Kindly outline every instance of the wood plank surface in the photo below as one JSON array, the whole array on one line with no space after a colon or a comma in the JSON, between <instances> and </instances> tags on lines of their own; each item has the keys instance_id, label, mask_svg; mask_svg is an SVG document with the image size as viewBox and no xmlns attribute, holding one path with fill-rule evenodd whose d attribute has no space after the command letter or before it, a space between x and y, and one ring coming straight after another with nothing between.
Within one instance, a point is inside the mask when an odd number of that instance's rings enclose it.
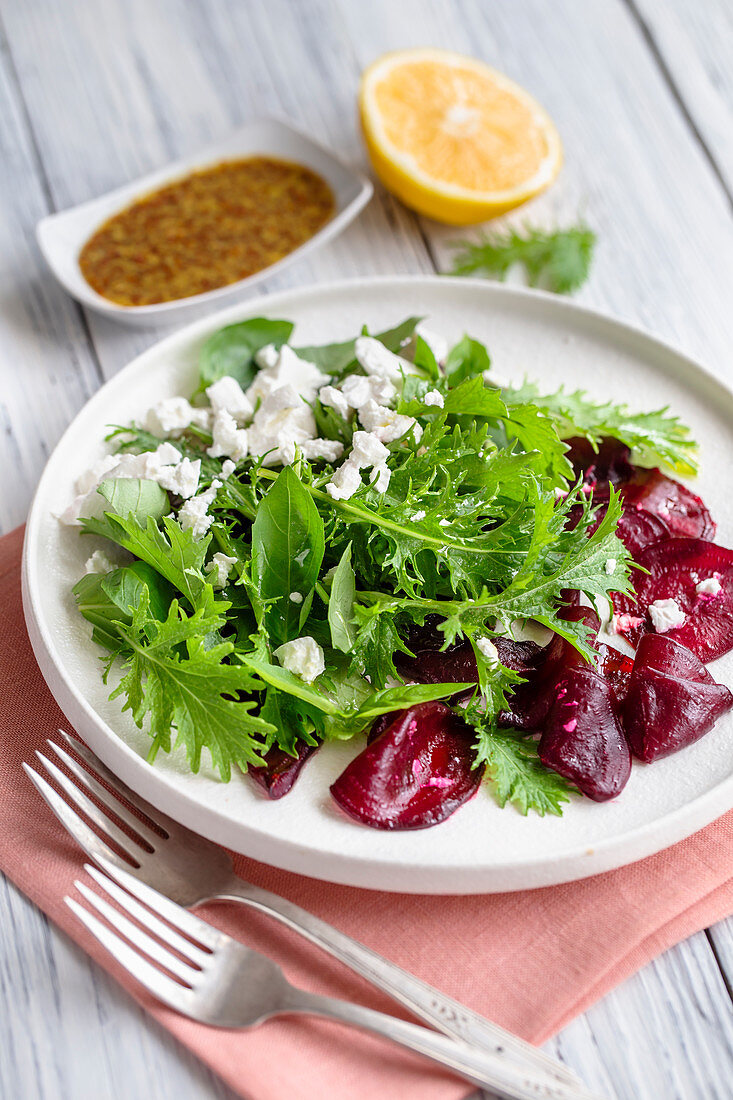
<instances>
[{"instance_id":1,"label":"wood plank surface","mask_svg":"<svg viewBox=\"0 0 733 1100\"><path fill-rule=\"evenodd\" d=\"M558 0L549 11L545 0L399 0L304 0L207 0L82 0L61 6L53 0L0 3L7 41L0 55L0 282L1 322L0 457L20 474L0 500L0 524L7 528L21 519L49 449L74 412L97 386L160 334L125 329L76 309L44 270L33 241L33 223L46 212L90 198L215 139L256 114L271 113L288 118L365 168L353 99L361 67L384 50L425 42L475 53L517 78L542 99L559 125L566 146L567 166L555 188L520 214L548 224L570 222L581 213L600 234L598 260L581 299L667 336L729 378L733 318L727 305L733 273L733 221L725 188L722 107L705 133L715 164L699 141L701 109L692 103L699 79L671 84L633 8L618 0ZM128 999L9 888L0 898L0 985L15 1006L2 1044L13 1056L0 1062L0 1095L122 1099L149 1095L188 1099L229 1094L134 1007ZM719 965L733 973L730 931L721 926L708 940L703 933L672 950L575 1022L549 1045L599 1089L625 1100L731 1096L731 1003ZM358 221L330 247L265 284L263 290L364 274L446 269L455 233L417 219L378 188L376 198ZM714 63L731 59L731 48L713 54L709 34L700 33L694 0L673 0L669 25L660 4L640 3L643 19L686 32L695 65L717 89ZM71 1052L75 1039L98 1052L83 1075ZM666 64L676 72L679 63L667 45Z\"/></svg>"}]
</instances>

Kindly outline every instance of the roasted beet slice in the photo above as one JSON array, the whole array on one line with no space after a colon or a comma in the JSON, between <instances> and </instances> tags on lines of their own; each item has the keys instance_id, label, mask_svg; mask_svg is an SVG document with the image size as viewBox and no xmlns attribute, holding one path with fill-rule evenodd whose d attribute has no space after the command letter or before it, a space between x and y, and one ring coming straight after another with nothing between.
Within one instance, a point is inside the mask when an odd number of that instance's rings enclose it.
<instances>
[{"instance_id":1,"label":"roasted beet slice","mask_svg":"<svg viewBox=\"0 0 733 1100\"><path fill-rule=\"evenodd\" d=\"M299 741L296 745L297 756L293 757L277 746L273 746L266 754L264 764L260 766L249 766L248 773L266 792L271 799L279 799L289 792L306 762L319 746L308 745Z\"/></svg>"},{"instance_id":2,"label":"roasted beet slice","mask_svg":"<svg viewBox=\"0 0 733 1100\"><path fill-rule=\"evenodd\" d=\"M598 673L611 684L616 700L620 702L625 698L628 690L629 679L635 662L628 656L605 644L601 643L596 647L598 652Z\"/></svg>"},{"instance_id":3,"label":"roasted beet slice","mask_svg":"<svg viewBox=\"0 0 733 1100\"><path fill-rule=\"evenodd\" d=\"M556 699L547 717L539 746L539 757L543 764L569 779L586 795L595 801L605 801L618 795L628 780L631 769L631 757L628 744L616 716L614 694L610 683L588 667L571 669L558 685Z\"/></svg>"},{"instance_id":4,"label":"roasted beet slice","mask_svg":"<svg viewBox=\"0 0 733 1100\"><path fill-rule=\"evenodd\" d=\"M567 456L573 466L576 479L582 478L584 484L596 491L607 490L609 483L615 486L620 485L633 476L634 468L629 461L630 448L616 439L607 436L599 442L597 453L589 441L583 438L572 438L565 441L570 447Z\"/></svg>"},{"instance_id":5,"label":"roasted beet slice","mask_svg":"<svg viewBox=\"0 0 733 1100\"><path fill-rule=\"evenodd\" d=\"M548 645L541 652L542 658L532 673L522 672L528 677L526 682L517 686L509 699L510 707L498 715L498 723L526 731L540 730L555 699L557 686L569 668L588 666L584 658L572 645L561 636L556 634ZM600 619L593 609L576 605L563 608L558 616L569 622L583 622L591 628L595 637L600 627Z\"/></svg>"},{"instance_id":6,"label":"roasted beet slice","mask_svg":"<svg viewBox=\"0 0 733 1100\"><path fill-rule=\"evenodd\" d=\"M621 490L624 500L628 505L642 509L659 517L667 524L673 536L706 539L712 539L716 531L716 526L710 513L701 498L679 482L666 476L658 468L650 469L636 468L632 479L625 484Z\"/></svg>"},{"instance_id":7,"label":"roasted beet slice","mask_svg":"<svg viewBox=\"0 0 733 1100\"><path fill-rule=\"evenodd\" d=\"M657 601L674 600L685 616L684 624L662 633L686 646L704 662L716 659L733 648L733 551L700 539L672 538L650 545L638 556L638 562L649 574L638 572L634 576L635 599L631 596L614 596L614 606L618 615L627 614L642 621L624 633L631 641L637 641L643 633L655 629L648 608ZM715 591L705 592L706 583Z\"/></svg>"},{"instance_id":8,"label":"roasted beet slice","mask_svg":"<svg viewBox=\"0 0 733 1100\"><path fill-rule=\"evenodd\" d=\"M409 657L402 653L394 654L395 666L399 674L406 679L422 683L476 683L478 675L477 665L472 645L465 641L444 651L436 649L425 649L416 652L415 657Z\"/></svg>"},{"instance_id":9,"label":"roasted beet slice","mask_svg":"<svg viewBox=\"0 0 733 1100\"><path fill-rule=\"evenodd\" d=\"M696 655L670 638L648 633L640 642L623 710L623 723L632 752L641 760L649 762L675 752L695 742L709 732L719 717L733 706L733 693L725 686L717 683Z\"/></svg>"},{"instance_id":10,"label":"roasted beet slice","mask_svg":"<svg viewBox=\"0 0 733 1100\"><path fill-rule=\"evenodd\" d=\"M350 816L370 827L391 830L427 828L444 820L473 795L479 786L483 768L474 768L473 731L442 702L427 702L400 712L395 721L362 751L347 767L330 788L337 804Z\"/></svg>"}]
</instances>

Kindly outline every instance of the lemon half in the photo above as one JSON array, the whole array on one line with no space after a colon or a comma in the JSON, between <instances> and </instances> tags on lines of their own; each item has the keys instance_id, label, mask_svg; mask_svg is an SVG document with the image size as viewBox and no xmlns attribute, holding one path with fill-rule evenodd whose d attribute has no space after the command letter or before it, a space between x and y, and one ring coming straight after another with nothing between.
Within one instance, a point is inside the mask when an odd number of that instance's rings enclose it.
<instances>
[{"instance_id":1,"label":"lemon half","mask_svg":"<svg viewBox=\"0 0 733 1100\"><path fill-rule=\"evenodd\" d=\"M442 222L457 225L477 223L510 210L542 191L554 180L562 163L562 147L556 128L543 108L518 84L476 59L434 48L420 48L385 54L363 72L359 94L359 108L367 147L374 170L385 186L409 207Z\"/></svg>"}]
</instances>

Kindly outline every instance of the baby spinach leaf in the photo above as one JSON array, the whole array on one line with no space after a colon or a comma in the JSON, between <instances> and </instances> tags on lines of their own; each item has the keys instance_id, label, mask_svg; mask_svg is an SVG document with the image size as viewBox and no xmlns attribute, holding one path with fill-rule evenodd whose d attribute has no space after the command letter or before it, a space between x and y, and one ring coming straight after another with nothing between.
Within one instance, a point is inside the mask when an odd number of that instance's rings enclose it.
<instances>
[{"instance_id":1,"label":"baby spinach leaf","mask_svg":"<svg viewBox=\"0 0 733 1100\"><path fill-rule=\"evenodd\" d=\"M354 620L355 576L351 561L352 544L350 542L343 553L334 573L328 607L328 619L333 647L344 652L350 651L356 638L357 632Z\"/></svg>"},{"instance_id":2,"label":"baby spinach leaf","mask_svg":"<svg viewBox=\"0 0 733 1100\"><path fill-rule=\"evenodd\" d=\"M291 467L285 467L259 503L252 529L252 557L253 579L262 600L272 601L264 610L264 621L273 639L283 643L297 636L300 628L301 604L311 595L323 560L325 545L324 525L311 496Z\"/></svg>"},{"instance_id":3,"label":"baby spinach leaf","mask_svg":"<svg viewBox=\"0 0 733 1100\"><path fill-rule=\"evenodd\" d=\"M104 481L98 486L98 491L109 503L113 512L118 515L131 515L144 525L149 515L157 521L170 510L167 492L157 482L145 479L118 478Z\"/></svg>"},{"instance_id":4,"label":"baby spinach leaf","mask_svg":"<svg viewBox=\"0 0 733 1100\"><path fill-rule=\"evenodd\" d=\"M253 355L268 343L279 347L288 341L294 326L290 321L262 318L253 318L233 325L227 326L212 335L203 345L200 355L200 392L222 376L232 375L245 390L254 379L257 371Z\"/></svg>"},{"instance_id":5,"label":"baby spinach leaf","mask_svg":"<svg viewBox=\"0 0 733 1100\"><path fill-rule=\"evenodd\" d=\"M323 372L337 378L349 373L350 368L359 369L355 359L355 338L348 341L319 346L307 346L294 349L300 357L315 364ZM416 326L422 318L410 317L395 327L373 335L391 351L398 353L406 342L412 337Z\"/></svg>"}]
</instances>

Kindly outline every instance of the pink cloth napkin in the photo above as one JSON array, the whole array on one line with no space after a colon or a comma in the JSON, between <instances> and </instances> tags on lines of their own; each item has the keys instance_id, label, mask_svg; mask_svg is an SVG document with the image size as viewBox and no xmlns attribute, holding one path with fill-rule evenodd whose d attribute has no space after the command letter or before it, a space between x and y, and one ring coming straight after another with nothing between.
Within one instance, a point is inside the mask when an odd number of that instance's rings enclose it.
<instances>
[{"instance_id":1,"label":"pink cloth napkin","mask_svg":"<svg viewBox=\"0 0 733 1100\"><path fill-rule=\"evenodd\" d=\"M240 875L287 897L494 1020L536 1043L543 1041L664 949L733 911L733 811L689 839L664 852L623 869L571 884L514 894L463 897L399 896L330 885L236 857ZM0 761L0 868L60 927L116 978L145 1008L247 1100L290 1100L294 1097L423 1100L456 1100L472 1091L466 1084L385 1042L329 1022L306 1017L274 1020L250 1032L213 1030L185 1019L159 1004L131 980L88 935L62 901L82 872L82 855L38 797L19 767L65 720L48 691L33 658L23 622L19 578L22 530L0 539L0 672L3 749ZM218 904L199 910L206 919L278 961L289 978L303 987L399 1014L395 1004L336 962L267 919L239 906Z\"/></svg>"}]
</instances>

